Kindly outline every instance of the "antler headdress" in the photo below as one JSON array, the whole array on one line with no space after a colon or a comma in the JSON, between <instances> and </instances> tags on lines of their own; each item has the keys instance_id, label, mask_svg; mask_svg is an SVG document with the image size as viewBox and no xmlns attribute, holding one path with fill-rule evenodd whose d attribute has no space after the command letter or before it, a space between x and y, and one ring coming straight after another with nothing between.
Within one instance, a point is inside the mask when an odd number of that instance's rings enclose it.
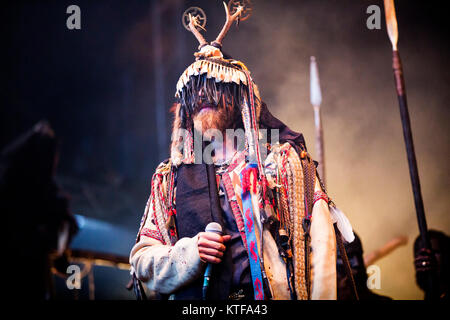
<instances>
[{"instance_id":1,"label":"antler headdress","mask_svg":"<svg viewBox=\"0 0 450 320\"><path fill-rule=\"evenodd\" d=\"M258 144L256 143L258 135L258 126L260 103L260 98L257 86L253 81L247 68L241 61L225 58L221 50L223 41L232 24L245 20L249 17L250 8L231 0L228 5L224 4L226 16L226 22L216 39L209 44L198 29L203 29L196 16L189 15L189 22L188 27L199 42L198 52L194 53L196 59L181 75L177 83L175 96L179 102L177 107L174 124L174 135L179 128L185 129L189 132L189 136L184 138L183 144L177 139L173 139L171 151L172 162L176 165L182 163L192 163L194 159L191 130L190 117L199 98L198 93L202 88L209 99L217 104L224 95L235 105L240 107L247 141L247 145L251 154L256 154L259 160ZM173 137L179 137L178 133Z\"/></svg>"},{"instance_id":2,"label":"antler headdress","mask_svg":"<svg viewBox=\"0 0 450 320\"><path fill-rule=\"evenodd\" d=\"M242 81L247 86L245 74L239 70L248 70L242 62L231 59L225 59L221 51L223 41L232 24L236 21L242 21L248 19L250 8L245 9L239 2L233 10L232 5L236 2L233 0L227 5L223 1L226 15L226 22L216 39L209 44L197 28L204 29L199 23L197 16L193 16L189 13L189 22L188 26L190 30L199 42L198 52L194 53L196 61L187 68L180 77L177 86L176 97L179 97L179 93L184 86L188 83L192 75L198 76L207 73L207 78L213 78L218 82L224 82L226 83L233 82L239 85ZM241 17L246 10L247 13L245 17ZM230 11L234 11L231 15Z\"/></svg>"}]
</instances>

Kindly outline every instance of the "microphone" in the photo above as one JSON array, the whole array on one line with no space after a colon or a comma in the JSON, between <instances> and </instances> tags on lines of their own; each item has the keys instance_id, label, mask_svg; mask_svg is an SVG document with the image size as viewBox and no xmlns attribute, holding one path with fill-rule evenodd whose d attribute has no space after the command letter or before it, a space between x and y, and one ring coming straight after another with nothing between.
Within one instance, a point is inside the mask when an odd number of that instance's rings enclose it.
<instances>
[{"instance_id":1,"label":"microphone","mask_svg":"<svg viewBox=\"0 0 450 320\"><path fill-rule=\"evenodd\" d=\"M203 300L206 300L206 295L208 290L210 277L212 272L212 264L208 262L204 275L204 279L202 291L203 295ZM222 229L221 225L216 222L211 222L206 226L205 231L206 232L213 232L217 234L222 235Z\"/></svg>"}]
</instances>

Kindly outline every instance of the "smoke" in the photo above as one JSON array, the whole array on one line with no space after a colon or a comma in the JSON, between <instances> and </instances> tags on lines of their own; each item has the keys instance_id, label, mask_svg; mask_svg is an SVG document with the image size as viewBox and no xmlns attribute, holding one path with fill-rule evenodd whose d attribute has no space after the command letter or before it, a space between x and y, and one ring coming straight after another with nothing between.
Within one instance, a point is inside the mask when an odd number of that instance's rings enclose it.
<instances>
[{"instance_id":1,"label":"smoke","mask_svg":"<svg viewBox=\"0 0 450 320\"><path fill-rule=\"evenodd\" d=\"M382 15L382 30L367 30L366 25L366 7L370 4L345 1L255 1L253 15L239 26L239 31L233 28L224 43L224 50L247 65L260 89L261 95L273 113L292 128L304 134L310 152L315 156L313 109L309 102L309 63L311 54L317 57L323 97L322 109L328 193L339 207L346 213L362 240L364 251L368 253L380 247L395 236L407 235L409 243L375 263L381 268L381 289L374 292L398 299L423 299L423 294L415 284L412 245L418 234L415 210L391 65L391 49ZM406 1L396 1L399 26L399 50L403 60L411 121L428 227L450 234L450 220L446 210L450 203L447 193L449 189L449 131L448 127L449 111L445 104L449 97L448 78L448 47L440 42L438 37L430 34L439 29L429 20L417 20L414 13L418 8L406 8ZM217 5L218 14L214 17L220 20L221 6ZM381 1L373 1L379 5L383 15L383 5Z\"/></svg>"}]
</instances>

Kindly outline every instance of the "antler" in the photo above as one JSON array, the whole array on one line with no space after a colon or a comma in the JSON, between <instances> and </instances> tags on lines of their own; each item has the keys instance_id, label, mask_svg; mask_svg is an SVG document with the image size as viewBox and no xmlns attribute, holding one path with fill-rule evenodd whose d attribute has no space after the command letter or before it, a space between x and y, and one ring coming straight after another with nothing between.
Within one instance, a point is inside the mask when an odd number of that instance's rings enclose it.
<instances>
[{"instance_id":1,"label":"antler","mask_svg":"<svg viewBox=\"0 0 450 320\"><path fill-rule=\"evenodd\" d=\"M199 49L205 45L207 45L207 43L203 36L202 35L198 30L196 27L198 27L204 30L204 29L198 22L196 17L189 14L189 17L190 21L188 26L191 31L199 42Z\"/></svg>"},{"instance_id":2,"label":"antler","mask_svg":"<svg viewBox=\"0 0 450 320\"><path fill-rule=\"evenodd\" d=\"M224 26L219 34L216 39L212 44L218 44L220 47L222 44L222 42L229 29L235 20L241 15L244 8L242 5L239 5L236 10L236 12L232 15L230 15L229 9L225 2L223 2L225 8L226 16L226 21Z\"/></svg>"}]
</instances>

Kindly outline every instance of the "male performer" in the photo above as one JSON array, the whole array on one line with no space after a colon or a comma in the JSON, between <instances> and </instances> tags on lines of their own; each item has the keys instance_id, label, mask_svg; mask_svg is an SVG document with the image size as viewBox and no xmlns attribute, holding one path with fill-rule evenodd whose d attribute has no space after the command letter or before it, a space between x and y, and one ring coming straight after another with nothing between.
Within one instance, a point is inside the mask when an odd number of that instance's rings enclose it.
<instances>
[{"instance_id":1,"label":"male performer","mask_svg":"<svg viewBox=\"0 0 450 320\"><path fill-rule=\"evenodd\" d=\"M146 283L149 289L171 299L336 299L336 238L341 234L333 226L336 210L323 189L316 173L315 164L307 152L302 134L292 131L272 115L262 100L246 66L242 62L223 56L221 43L231 24L243 12L239 6L233 15L226 6L227 22L216 40L209 45L196 28L196 19L192 17L189 26L200 43L199 52L195 53L196 61L183 72L177 84L177 97L170 158L159 165L152 179L150 196L142 219L136 244L130 254L131 269L138 293L142 291L141 281ZM223 235L203 231L212 220L222 225ZM205 267L212 264L212 273L206 297L203 289ZM228 129L243 133L243 147L236 146L234 136L226 135ZM260 144L257 139L267 129L269 144ZM210 154L212 162L206 160ZM200 143L206 140L211 144Z\"/></svg>"}]
</instances>

